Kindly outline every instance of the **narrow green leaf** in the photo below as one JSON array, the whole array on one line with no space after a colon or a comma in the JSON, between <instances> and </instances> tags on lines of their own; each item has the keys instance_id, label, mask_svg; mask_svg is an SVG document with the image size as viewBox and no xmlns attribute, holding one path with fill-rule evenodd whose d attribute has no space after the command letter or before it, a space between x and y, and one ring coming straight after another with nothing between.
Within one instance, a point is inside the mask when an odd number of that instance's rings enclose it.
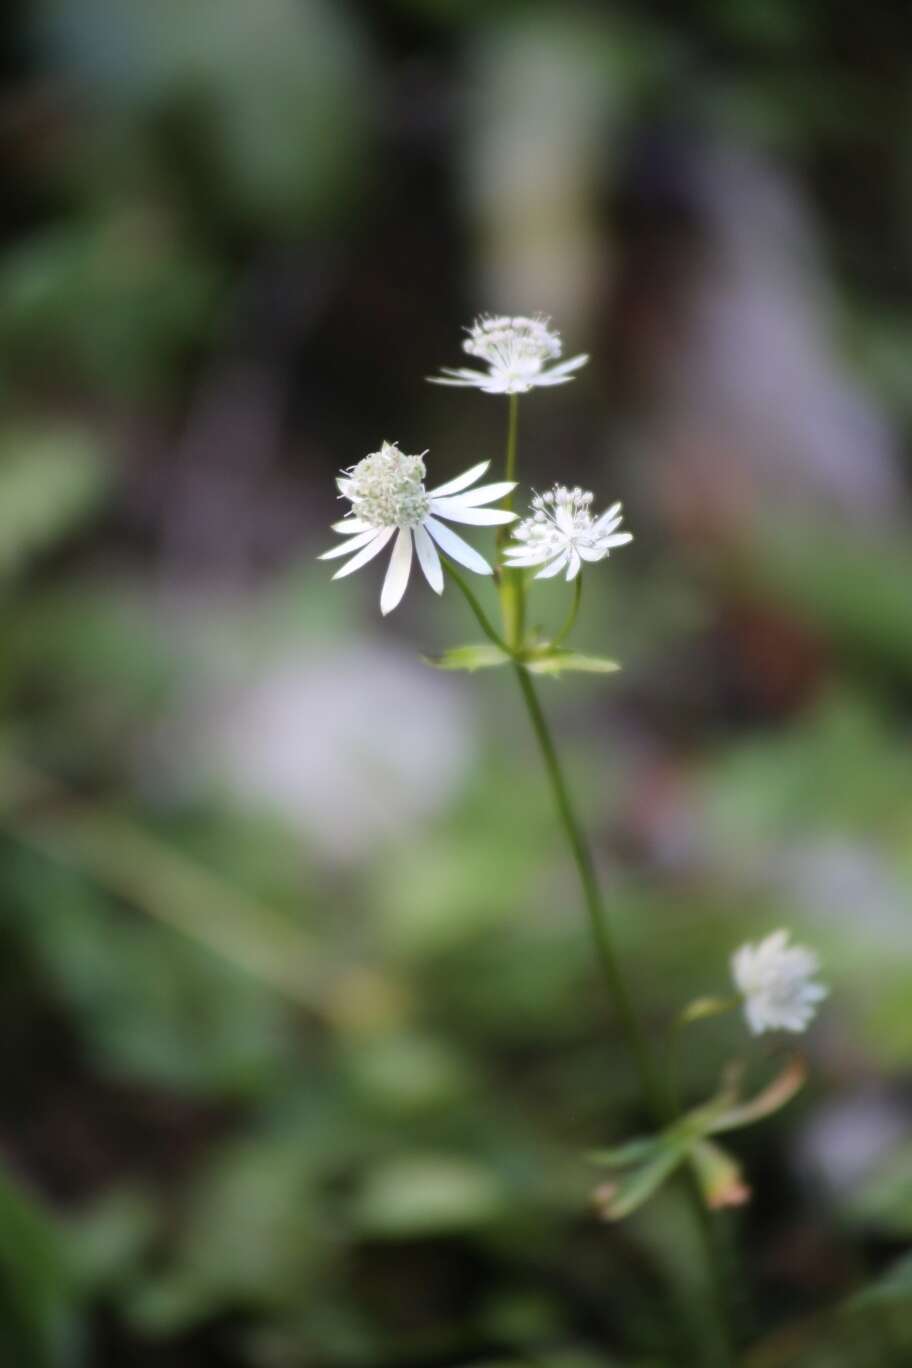
<instances>
[{"instance_id":1,"label":"narrow green leaf","mask_svg":"<svg viewBox=\"0 0 912 1368\"><path fill-rule=\"evenodd\" d=\"M604 674L617 672L621 667L616 661L603 657L578 653L574 651L556 648L531 656L524 661L525 668L532 673L556 677L566 672L580 672Z\"/></svg>"},{"instance_id":2,"label":"narrow green leaf","mask_svg":"<svg viewBox=\"0 0 912 1368\"><path fill-rule=\"evenodd\" d=\"M423 656L424 662L438 669L454 671L462 670L473 672L479 669L490 668L510 663L511 656L492 643L479 643L452 648L437 656Z\"/></svg>"},{"instance_id":3,"label":"narrow green leaf","mask_svg":"<svg viewBox=\"0 0 912 1368\"><path fill-rule=\"evenodd\" d=\"M616 1221L625 1218L646 1202L688 1154L688 1142L668 1136L657 1139L657 1151L652 1158L615 1180L600 1185L593 1194L598 1212L605 1220Z\"/></svg>"},{"instance_id":4,"label":"narrow green leaf","mask_svg":"<svg viewBox=\"0 0 912 1368\"><path fill-rule=\"evenodd\" d=\"M662 1136L637 1137L621 1146L589 1152L588 1159L592 1164L612 1168L624 1168L638 1165L650 1158L660 1149L665 1148Z\"/></svg>"}]
</instances>

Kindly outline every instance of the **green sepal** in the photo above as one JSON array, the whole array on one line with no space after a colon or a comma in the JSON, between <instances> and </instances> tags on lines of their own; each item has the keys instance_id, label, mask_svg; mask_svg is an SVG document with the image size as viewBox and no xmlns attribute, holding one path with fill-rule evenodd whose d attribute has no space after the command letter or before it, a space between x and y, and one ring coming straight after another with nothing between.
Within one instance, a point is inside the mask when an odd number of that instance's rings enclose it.
<instances>
[{"instance_id":1,"label":"green sepal","mask_svg":"<svg viewBox=\"0 0 912 1368\"><path fill-rule=\"evenodd\" d=\"M618 662L608 658L580 653L565 648L546 648L539 652L531 652L521 659L524 666L531 673L556 677L566 672L580 672L604 674L617 672L621 668Z\"/></svg>"},{"instance_id":2,"label":"green sepal","mask_svg":"<svg viewBox=\"0 0 912 1368\"><path fill-rule=\"evenodd\" d=\"M702 1193L708 1207L714 1210L725 1207L742 1205L750 1199L750 1189L745 1182L741 1165L729 1152L715 1142L704 1139L694 1143L690 1153L690 1160L699 1182Z\"/></svg>"},{"instance_id":3,"label":"green sepal","mask_svg":"<svg viewBox=\"0 0 912 1368\"><path fill-rule=\"evenodd\" d=\"M479 643L452 648L437 656L422 656L425 663L439 669L451 671L463 670L473 672L479 669L490 668L510 663L511 656L493 643Z\"/></svg>"},{"instance_id":4,"label":"green sepal","mask_svg":"<svg viewBox=\"0 0 912 1368\"><path fill-rule=\"evenodd\" d=\"M737 1005L738 999L734 997L721 998L717 997L704 997L694 1000L683 1009L677 1020L676 1025L682 1027L704 1020L728 1011Z\"/></svg>"}]
</instances>

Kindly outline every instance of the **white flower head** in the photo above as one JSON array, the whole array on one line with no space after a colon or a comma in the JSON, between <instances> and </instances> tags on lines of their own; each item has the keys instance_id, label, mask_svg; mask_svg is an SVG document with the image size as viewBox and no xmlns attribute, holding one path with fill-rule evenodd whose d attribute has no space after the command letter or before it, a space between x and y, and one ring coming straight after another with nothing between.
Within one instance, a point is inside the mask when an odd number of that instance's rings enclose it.
<instances>
[{"instance_id":1,"label":"white flower head","mask_svg":"<svg viewBox=\"0 0 912 1368\"><path fill-rule=\"evenodd\" d=\"M755 945L749 943L742 946L733 955L731 964L734 981L744 1000L744 1011L751 1031L757 1035L769 1030L804 1031L815 1014L816 1006L827 994L826 986L811 981L819 967L818 956L807 947L788 944L790 932L778 930Z\"/></svg>"},{"instance_id":2,"label":"white flower head","mask_svg":"<svg viewBox=\"0 0 912 1368\"><path fill-rule=\"evenodd\" d=\"M347 540L319 557L326 560L353 553L333 578L338 579L356 571L380 553L392 538L396 538L379 602L384 615L393 610L401 600L408 583L414 549L425 577L435 592L442 593L444 578L437 547L453 560L479 574L493 574L490 564L439 519L475 525L507 524L516 517L509 511L480 507L511 493L516 482L499 482L470 489L491 464L487 460L431 491L425 490L425 454L405 455L395 443L383 442L382 447L342 473L337 482L341 496L352 502L349 514L332 527Z\"/></svg>"},{"instance_id":3,"label":"white flower head","mask_svg":"<svg viewBox=\"0 0 912 1368\"><path fill-rule=\"evenodd\" d=\"M553 386L566 383L573 379L573 373L586 363L589 356L582 354L545 369L546 363L560 357L562 350L561 336L549 327L550 319L539 315L534 317L481 315L469 329L463 348L469 355L478 358L488 367L487 372L468 367L455 369L444 368L441 377L431 377L433 383L464 387L476 387L489 394L521 394L539 386Z\"/></svg>"},{"instance_id":4,"label":"white flower head","mask_svg":"<svg viewBox=\"0 0 912 1368\"><path fill-rule=\"evenodd\" d=\"M618 530L622 519L621 504L617 502L597 518L590 511L594 495L577 487L572 489L556 484L552 489L533 497L531 515L513 529L513 542L504 550L506 564L514 569L543 565L536 578L551 578L566 569L566 581L574 580L584 562L597 562L607 557L611 550L630 542L633 534Z\"/></svg>"}]
</instances>

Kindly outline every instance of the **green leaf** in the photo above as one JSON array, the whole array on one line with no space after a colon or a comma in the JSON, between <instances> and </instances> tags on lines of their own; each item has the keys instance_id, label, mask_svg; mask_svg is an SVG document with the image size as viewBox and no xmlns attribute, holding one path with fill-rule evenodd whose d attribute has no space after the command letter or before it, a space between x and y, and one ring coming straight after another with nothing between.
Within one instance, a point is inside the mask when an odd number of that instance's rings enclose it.
<instances>
[{"instance_id":1,"label":"green leaf","mask_svg":"<svg viewBox=\"0 0 912 1368\"><path fill-rule=\"evenodd\" d=\"M605 1220L614 1221L623 1219L645 1203L678 1166L689 1152L690 1140L669 1133L656 1138L652 1156L617 1179L600 1185L593 1194L598 1212Z\"/></svg>"},{"instance_id":2,"label":"green leaf","mask_svg":"<svg viewBox=\"0 0 912 1368\"><path fill-rule=\"evenodd\" d=\"M479 669L490 668L510 663L511 657L504 651L492 643L479 643L452 648L441 655L432 657L428 656L423 657L426 663L438 669L454 671L461 670L473 672Z\"/></svg>"},{"instance_id":3,"label":"green leaf","mask_svg":"<svg viewBox=\"0 0 912 1368\"><path fill-rule=\"evenodd\" d=\"M604 1149L591 1152L588 1157L591 1163L601 1166L620 1169L636 1166L653 1157L663 1146L662 1138L654 1136L636 1138L622 1145L609 1149Z\"/></svg>"},{"instance_id":4,"label":"green leaf","mask_svg":"<svg viewBox=\"0 0 912 1368\"><path fill-rule=\"evenodd\" d=\"M579 672L605 674L617 672L621 667L616 661L603 657L584 654L561 648L547 650L539 655L533 655L523 661L525 668L532 673L557 677L566 672Z\"/></svg>"},{"instance_id":5,"label":"green leaf","mask_svg":"<svg viewBox=\"0 0 912 1368\"><path fill-rule=\"evenodd\" d=\"M107 466L94 438L74 426L6 428L0 435L0 574L10 575L22 568L31 558L60 541L95 510L107 485Z\"/></svg>"},{"instance_id":6,"label":"green leaf","mask_svg":"<svg viewBox=\"0 0 912 1368\"><path fill-rule=\"evenodd\" d=\"M27 1193L5 1170L0 1170L0 1362L23 1368L67 1368L75 1362L77 1343L74 1284L58 1226L38 1200Z\"/></svg>"},{"instance_id":7,"label":"green leaf","mask_svg":"<svg viewBox=\"0 0 912 1368\"><path fill-rule=\"evenodd\" d=\"M888 1267L885 1272L848 1302L847 1309L851 1311L863 1311L873 1307L888 1306L893 1303L905 1306L912 1305L912 1253L902 1256Z\"/></svg>"}]
</instances>

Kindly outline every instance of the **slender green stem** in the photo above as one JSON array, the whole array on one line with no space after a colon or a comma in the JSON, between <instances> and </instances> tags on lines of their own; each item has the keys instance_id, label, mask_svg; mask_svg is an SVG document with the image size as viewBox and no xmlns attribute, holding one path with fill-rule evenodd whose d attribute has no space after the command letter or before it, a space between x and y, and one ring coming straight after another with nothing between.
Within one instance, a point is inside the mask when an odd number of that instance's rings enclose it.
<instances>
[{"instance_id":1,"label":"slender green stem","mask_svg":"<svg viewBox=\"0 0 912 1368\"><path fill-rule=\"evenodd\" d=\"M613 943L589 843L576 816L559 759L536 690L527 670L516 661L514 670L545 765L559 817L576 863L599 961L617 1008L623 1030L636 1063L643 1091L657 1124L664 1125L668 1119L669 1109L662 1079L653 1059L628 992Z\"/></svg>"},{"instance_id":2,"label":"slender green stem","mask_svg":"<svg viewBox=\"0 0 912 1368\"><path fill-rule=\"evenodd\" d=\"M556 749L535 688L527 670L514 658L514 670L548 774L557 811L576 863L599 962L617 1009L622 1027L637 1068L641 1087L656 1124L665 1129L675 1115L666 1080L658 1067L632 1001L615 948L588 839L576 815ZM713 1309L713 1341L707 1361L717 1368L726 1368L734 1362L728 1331L727 1296L714 1221L706 1207L694 1173L688 1165L686 1188L695 1213L697 1228L705 1246Z\"/></svg>"},{"instance_id":3,"label":"slender green stem","mask_svg":"<svg viewBox=\"0 0 912 1368\"><path fill-rule=\"evenodd\" d=\"M512 656L511 648L500 636L490 622L475 594L471 589L463 576L446 556L441 556L446 572L457 585L461 591L486 637L508 655Z\"/></svg>"},{"instance_id":4,"label":"slender green stem","mask_svg":"<svg viewBox=\"0 0 912 1368\"><path fill-rule=\"evenodd\" d=\"M525 623L524 584L521 571L504 568L499 569L501 608L505 634L515 651L523 642ZM519 396L514 393L509 396L508 418L504 478L510 481L517 480L518 421L519 405ZM498 553L505 544L509 536L508 524L498 528L496 542ZM512 510L512 492L504 498L505 509Z\"/></svg>"},{"instance_id":5,"label":"slender green stem","mask_svg":"<svg viewBox=\"0 0 912 1368\"><path fill-rule=\"evenodd\" d=\"M582 593L582 571L575 577L573 599L567 617L557 634L552 638L551 646L555 647L561 644L572 630L576 622L580 606Z\"/></svg>"}]
</instances>

